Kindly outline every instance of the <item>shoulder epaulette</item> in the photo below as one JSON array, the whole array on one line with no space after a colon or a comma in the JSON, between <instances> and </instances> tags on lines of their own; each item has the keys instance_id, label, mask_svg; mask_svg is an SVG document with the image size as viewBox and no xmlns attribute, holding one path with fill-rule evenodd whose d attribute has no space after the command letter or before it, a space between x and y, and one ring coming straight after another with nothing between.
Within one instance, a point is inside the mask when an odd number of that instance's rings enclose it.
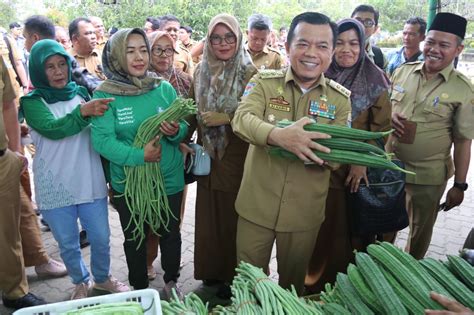
<instances>
[{"instance_id":1,"label":"shoulder epaulette","mask_svg":"<svg viewBox=\"0 0 474 315\"><path fill-rule=\"evenodd\" d=\"M455 72L459 78L463 81L470 87L472 93L473 91L474 93L474 86L471 80L465 75L459 71L457 70L455 70Z\"/></svg>"},{"instance_id":2,"label":"shoulder epaulette","mask_svg":"<svg viewBox=\"0 0 474 315\"><path fill-rule=\"evenodd\" d=\"M279 69L278 70L272 69L265 69L263 70L259 70L259 74L260 78L264 79L279 78L283 77L285 76L285 72L283 70Z\"/></svg>"},{"instance_id":3,"label":"shoulder epaulette","mask_svg":"<svg viewBox=\"0 0 474 315\"><path fill-rule=\"evenodd\" d=\"M269 50L279 55L281 55L280 51L272 47L268 46L267 45L268 50Z\"/></svg>"},{"instance_id":4,"label":"shoulder epaulette","mask_svg":"<svg viewBox=\"0 0 474 315\"><path fill-rule=\"evenodd\" d=\"M351 93L352 92L340 84L333 80L329 79L329 85L336 90L348 98L350 97Z\"/></svg>"},{"instance_id":5,"label":"shoulder epaulette","mask_svg":"<svg viewBox=\"0 0 474 315\"><path fill-rule=\"evenodd\" d=\"M417 65L423 62L424 61L415 61L411 62L407 62L400 66L409 65Z\"/></svg>"}]
</instances>

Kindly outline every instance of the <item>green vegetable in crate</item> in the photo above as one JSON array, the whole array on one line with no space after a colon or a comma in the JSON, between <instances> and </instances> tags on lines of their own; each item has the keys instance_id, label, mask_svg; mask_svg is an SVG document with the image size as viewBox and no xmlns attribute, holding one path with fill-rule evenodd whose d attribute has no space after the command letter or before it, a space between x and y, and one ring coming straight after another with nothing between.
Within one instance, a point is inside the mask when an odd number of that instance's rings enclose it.
<instances>
[{"instance_id":1,"label":"green vegetable in crate","mask_svg":"<svg viewBox=\"0 0 474 315\"><path fill-rule=\"evenodd\" d=\"M367 285L365 281L360 273L358 269L355 265L351 263L347 269L347 274L351 283L353 285L362 301L377 314L382 314L383 310L380 304L380 302L373 293Z\"/></svg>"},{"instance_id":2,"label":"green vegetable in crate","mask_svg":"<svg viewBox=\"0 0 474 315\"><path fill-rule=\"evenodd\" d=\"M415 275L419 279L427 285L430 290L441 294L448 297L453 298L446 289L427 272L415 258L409 254L398 248L394 245L388 242L382 242L378 244L385 249L397 259Z\"/></svg>"},{"instance_id":3,"label":"green vegetable in crate","mask_svg":"<svg viewBox=\"0 0 474 315\"><path fill-rule=\"evenodd\" d=\"M474 267L470 265L470 264L459 256L449 255L447 256L450 266L451 266L450 270L454 271L454 273L470 290L474 291Z\"/></svg>"},{"instance_id":4,"label":"green vegetable in crate","mask_svg":"<svg viewBox=\"0 0 474 315\"><path fill-rule=\"evenodd\" d=\"M93 306L89 307L85 307L77 310L70 311L63 314L68 315L140 315L145 313L140 303L136 302L120 302L118 303L106 303Z\"/></svg>"},{"instance_id":5,"label":"green vegetable in crate","mask_svg":"<svg viewBox=\"0 0 474 315\"><path fill-rule=\"evenodd\" d=\"M136 228L132 231L135 239L139 239L138 247L146 237L143 227L145 223L148 224L153 233L158 234L158 230L162 225L167 227L171 216L173 216L168 204L164 183L159 163L148 163L143 165L131 167L125 167L125 176L126 174L124 195L128 206L131 212L131 219L127 227L130 228L132 220L135 224ZM142 148L160 134L160 125L164 122L179 121L183 119L188 115L196 113L196 107L193 100L177 98L173 102L166 110L156 115L150 117L141 124L137 132L133 145L138 148Z\"/></svg>"},{"instance_id":6,"label":"green vegetable in crate","mask_svg":"<svg viewBox=\"0 0 474 315\"><path fill-rule=\"evenodd\" d=\"M379 299L386 314L395 314L393 315L401 314L405 315L409 314L383 275L380 269L368 254L358 252L356 255L356 264L367 283L374 294Z\"/></svg>"},{"instance_id":7,"label":"green vegetable in crate","mask_svg":"<svg viewBox=\"0 0 474 315\"><path fill-rule=\"evenodd\" d=\"M320 158L326 161L335 162L343 164L349 164L360 165L377 168L382 168L395 170L403 172L409 174L416 174L405 170L401 168L397 165L390 161L385 158L373 155L349 151L342 150L332 149L330 153L326 153L318 151L313 152ZM269 153L273 155L296 160L299 158L292 153L285 150L279 147L274 147L269 150Z\"/></svg>"},{"instance_id":8,"label":"green vegetable in crate","mask_svg":"<svg viewBox=\"0 0 474 315\"><path fill-rule=\"evenodd\" d=\"M383 132L373 132L357 129L350 128L345 126L324 124L315 123L311 123L304 126L304 129L308 131L315 131L325 133L331 135L332 137L352 139L355 140L367 140L378 139L388 135L393 132L393 129L389 131ZM283 120L277 123L277 127L285 127L289 126L294 123L293 121Z\"/></svg>"},{"instance_id":9,"label":"green vegetable in crate","mask_svg":"<svg viewBox=\"0 0 474 315\"><path fill-rule=\"evenodd\" d=\"M342 302L345 304L352 314L356 314L367 315L374 314L364 302L360 299L358 294L357 294L356 290L350 281L347 275L342 273L338 273L336 279L337 282L336 289L342 298Z\"/></svg>"},{"instance_id":10,"label":"green vegetable in crate","mask_svg":"<svg viewBox=\"0 0 474 315\"><path fill-rule=\"evenodd\" d=\"M416 315L419 314L423 314L425 308L413 297L411 292L407 291L395 278L394 276L384 268L380 268L383 274L397 295L400 299L403 305L406 307L410 314Z\"/></svg>"},{"instance_id":11,"label":"green vegetable in crate","mask_svg":"<svg viewBox=\"0 0 474 315\"><path fill-rule=\"evenodd\" d=\"M444 309L440 305L431 299L429 295L430 289L413 273L404 265L380 245L372 244L367 247L367 251L370 255L373 258L390 272L408 292L410 292L423 307L431 309Z\"/></svg>"},{"instance_id":12,"label":"green vegetable in crate","mask_svg":"<svg viewBox=\"0 0 474 315\"><path fill-rule=\"evenodd\" d=\"M431 258L426 258L421 260L420 261L421 265L436 279L444 286L457 301L470 308L474 310L474 292L472 291L456 278L441 262Z\"/></svg>"}]
</instances>

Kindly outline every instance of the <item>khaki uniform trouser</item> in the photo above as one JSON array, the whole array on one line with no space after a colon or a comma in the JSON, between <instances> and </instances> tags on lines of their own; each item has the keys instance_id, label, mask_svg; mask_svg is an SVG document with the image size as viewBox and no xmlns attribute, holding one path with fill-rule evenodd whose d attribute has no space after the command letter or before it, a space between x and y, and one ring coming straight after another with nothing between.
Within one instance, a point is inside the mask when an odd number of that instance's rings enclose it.
<instances>
[{"instance_id":1,"label":"khaki uniform trouser","mask_svg":"<svg viewBox=\"0 0 474 315\"><path fill-rule=\"evenodd\" d=\"M20 181L22 188L20 192L20 208L21 206L20 215L20 232L22 239L22 244L25 267L36 266L48 263L49 257L44 247L43 240L42 242L40 227L38 223L38 219L32 205L31 199L32 195L29 172L27 171L21 174ZM22 148L22 153L24 153L24 148Z\"/></svg>"},{"instance_id":2,"label":"khaki uniform trouser","mask_svg":"<svg viewBox=\"0 0 474 315\"><path fill-rule=\"evenodd\" d=\"M1 255L0 264L0 288L3 292L4 296L9 299L17 299L27 294L29 290L25 274L20 231L20 174L22 166L22 162L17 158L15 154L8 150L0 159L0 251Z\"/></svg>"},{"instance_id":3,"label":"khaki uniform trouser","mask_svg":"<svg viewBox=\"0 0 474 315\"><path fill-rule=\"evenodd\" d=\"M20 194L20 230L23 252L24 261L25 267L36 266L48 263L49 257L45 249L41 236L40 228L38 223L38 219L31 203L30 199L21 185Z\"/></svg>"},{"instance_id":4,"label":"khaki uniform trouser","mask_svg":"<svg viewBox=\"0 0 474 315\"><path fill-rule=\"evenodd\" d=\"M316 241L318 235L319 227L311 230L298 232L278 232L250 222L239 216L238 220L236 244L237 250L237 263L244 261L258 267L262 268L268 272L268 266L270 261L273 244L276 241L278 271L279 277L279 283L283 288L290 289L293 284L299 295L303 293L305 276L309 261L313 251Z\"/></svg>"},{"instance_id":5,"label":"khaki uniform trouser","mask_svg":"<svg viewBox=\"0 0 474 315\"><path fill-rule=\"evenodd\" d=\"M440 201L446 187L446 183L439 185L427 185L409 184L407 183L405 187L406 195L406 204L409 217L409 226L410 228L407 245L405 250L417 259L422 259L425 255L430 244L434 225L437 217Z\"/></svg>"}]
</instances>

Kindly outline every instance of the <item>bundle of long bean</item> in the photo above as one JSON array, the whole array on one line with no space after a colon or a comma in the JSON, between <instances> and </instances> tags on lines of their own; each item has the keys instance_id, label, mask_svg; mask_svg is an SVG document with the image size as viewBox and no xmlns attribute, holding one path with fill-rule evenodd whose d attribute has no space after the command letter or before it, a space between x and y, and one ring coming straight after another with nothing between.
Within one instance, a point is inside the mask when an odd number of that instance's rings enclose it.
<instances>
[{"instance_id":1,"label":"bundle of long bean","mask_svg":"<svg viewBox=\"0 0 474 315\"><path fill-rule=\"evenodd\" d=\"M203 303L201 299L197 295L193 293L186 295L182 301L178 297L174 289L173 289L172 293L172 297L169 302L165 301L161 301L162 311L164 315L185 314L202 315L208 315L208 305Z\"/></svg>"},{"instance_id":2,"label":"bundle of long bean","mask_svg":"<svg viewBox=\"0 0 474 315\"><path fill-rule=\"evenodd\" d=\"M168 204L164 183L159 163L152 163L148 162L143 165L131 167L125 167L125 173L126 177L124 194L128 207L131 212L131 219L127 227L129 229L133 221L136 228L132 231L134 239L139 239L138 247L146 237L144 230L144 224L148 224L153 233L158 234L158 231L161 226L167 227L171 216L173 216ZM166 110L162 112L150 117L141 124L135 137L133 145L138 148L142 148L159 134L160 136L160 125L164 122L179 121L191 114L196 113L197 109L192 99L185 99L177 98Z\"/></svg>"},{"instance_id":3,"label":"bundle of long bean","mask_svg":"<svg viewBox=\"0 0 474 315\"><path fill-rule=\"evenodd\" d=\"M275 282L268 278L266 274L260 269L242 261L236 269L238 274L234 279L232 286L234 289L234 283L237 278L238 280L237 284L244 282L248 284L246 288L250 289L253 295L262 309L264 314L311 314L318 315L323 313L319 309L314 307L312 303L308 303L302 299L298 298L294 290L290 291L284 289ZM237 290L233 289L233 295L235 296ZM252 299L248 301L251 303Z\"/></svg>"}]
</instances>

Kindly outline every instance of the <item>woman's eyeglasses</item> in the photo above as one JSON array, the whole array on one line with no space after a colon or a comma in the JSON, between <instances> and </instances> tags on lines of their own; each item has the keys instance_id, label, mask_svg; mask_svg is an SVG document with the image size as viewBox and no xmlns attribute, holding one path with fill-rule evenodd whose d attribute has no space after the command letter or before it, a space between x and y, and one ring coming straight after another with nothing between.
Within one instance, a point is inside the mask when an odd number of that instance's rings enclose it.
<instances>
[{"instance_id":1,"label":"woman's eyeglasses","mask_svg":"<svg viewBox=\"0 0 474 315\"><path fill-rule=\"evenodd\" d=\"M162 56L163 54L167 57L171 57L174 53L174 50L171 48L162 49L160 48L154 48L153 47L152 52L155 56Z\"/></svg>"},{"instance_id":2,"label":"woman's eyeglasses","mask_svg":"<svg viewBox=\"0 0 474 315\"><path fill-rule=\"evenodd\" d=\"M236 36L232 33L227 33L222 37L213 33L210 37L210 43L213 45L219 45L224 41L228 44L234 44L237 40Z\"/></svg>"}]
</instances>

